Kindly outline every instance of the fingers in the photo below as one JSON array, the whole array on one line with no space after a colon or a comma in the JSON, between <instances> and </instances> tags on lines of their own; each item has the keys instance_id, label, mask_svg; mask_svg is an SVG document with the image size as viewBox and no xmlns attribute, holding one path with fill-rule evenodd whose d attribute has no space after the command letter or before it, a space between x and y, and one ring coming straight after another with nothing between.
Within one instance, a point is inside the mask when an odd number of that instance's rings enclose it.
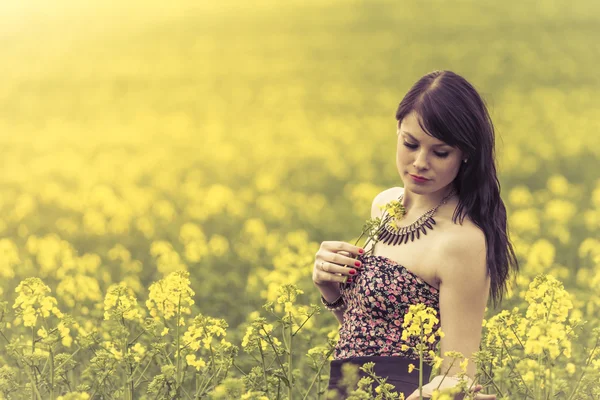
<instances>
[{"instance_id":1,"label":"fingers","mask_svg":"<svg viewBox=\"0 0 600 400\"><path fill-rule=\"evenodd\" d=\"M487 394L477 393L478 392L482 390L483 386L479 384L477 384L472 388L472 392L477 394L474 396L475 400L494 400L496 399L496 395L492 394Z\"/></svg>"},{"instance_id":2,"label":"fingers","mask_svg":"<svg viewBox=\"0 0 600 400\"><path fill-rule=\"evenodd\" d=\"M342 266L351 268L360 267L362 263L359 261L353 258L337 253L330 256L332 257L328 260L325 261L329 261Z\"/></svg>"},{"instance_id":3,"label":"fingers","mask_svg":"<svg viewBox=\"0 0 600 400\"><path fill-rule=\"evenodd\" d=\"M340 273L346 275L350 275L349 271L351 270L349 269L354 269L354 267L341 266L337 264L322 260L318 261L317 261L320 270L326 272L334 274Z\"/></svg>"},{"instance_id":4,"label":"fingers","mask_svg":"<svg viewBox=\"0 0 600 400\"><path fill-rule=\"evenodd\" d=\"M347 253L352 256L357 256L364 253L364 249L346 242L340 241L323 241L321 247L328 251L332 253L340 253L342 252ZM363 249L363 253L359 252Z\"/></svg>"},{"instance_id":5,"label":"fingers","mask_svg":"<svg viewBox=\"0 0 600 400\"><path fill-rule=\"evenodd\" d=\"M360 254L361 248L345 242L337 241L331 241L327 242L322 242L321 247L316 254L315 268L313 274L313 281L319 283L324 281L345 283L349 278L356 274L362 266L361 262L355 259L355 256Z\"/></svg>"},{"instance_id":6,"label":"fingers","mask_svg":"<svg viewBox=\"0 0 600 400\"><path fill-rule=\"evenodd\" d=\"M478 394L475 396L475 400L494 400L496 399L496 395L492 394Z\"/></svg>"},{"instance_id":7,"label":"fingers","mask_svg":"<svg viewBox=\"0 0 600 400\"><path fill-rule=\"evenodd\" d=\"M339 273L348 274L348 267L353 269L362 267L362 262L352 257L352 253L344 250L338 252L326 251L320 251L316 255L316 261L321 270L332 273ZM337 243L346 244L343 242L333 242ZM322 261L325 265L320 265ZM359 249L358 247L354 246L352 247Z\"/></svg>"},{"instance_id":8,"label":"fingers","mask_svg":"<svg viewBox=\"0 0 600 400\"><path fill-rule=\"evenodd\" d=\"M474 398L476 400L496 400L496 395L492 394L485 394L477 393ZM410 396L409 396L405 399L408 400L419 400L419 392L417 388ZM478 384L472 388L472 392L476 393L482 390L483 386ZM431 398L428 394L424 393L424 398Z\"/></svg>"}]
</instances>

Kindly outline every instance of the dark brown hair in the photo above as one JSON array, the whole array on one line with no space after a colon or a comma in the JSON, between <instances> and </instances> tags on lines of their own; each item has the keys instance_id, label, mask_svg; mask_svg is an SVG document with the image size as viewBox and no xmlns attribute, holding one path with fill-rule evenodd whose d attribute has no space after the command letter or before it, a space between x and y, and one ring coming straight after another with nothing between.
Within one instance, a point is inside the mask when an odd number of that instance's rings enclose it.
<instances>
[{"instance_id":1,"label":"dark brown hair","mask_svg":"<svg viewBox=\"0 0 600 400\"><path fill-rule=\"evenodd\" d=\"M452 146L461 149L468 160L467 164L462 161L458 174L453 183L455 189L459 197L459 202L453 217L453 223L459 218L461 225L466 213L485 234L487 246L486 260L491 280L490 297L495 307L500 303L507 290L507 281L511 273L518 273L519 266L515 253L508 236L506 209L500 195L500 184L497 177L495 161L495 136L494 127L484 101L474 87L464 78L453 72L445 70L430 73L422 77L415 83L402 100L396 112L396 120L400 123L412 111L416 112L421 128L430 135Z\"/></svg>"}]
</instances>

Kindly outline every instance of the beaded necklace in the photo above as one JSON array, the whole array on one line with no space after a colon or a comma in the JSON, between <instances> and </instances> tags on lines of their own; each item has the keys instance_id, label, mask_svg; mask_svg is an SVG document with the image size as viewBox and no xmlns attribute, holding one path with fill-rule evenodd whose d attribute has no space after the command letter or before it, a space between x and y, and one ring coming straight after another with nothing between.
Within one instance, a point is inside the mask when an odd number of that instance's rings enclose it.
<instances>
[{"instance_id":1,"label":"beaded necklace","mask_svg":"<svg viewBox=\"0 0 600 400\"><path fill-rule=\"evenodd\" d=\"M420 238L420 234L427 235L427 228L433 230L434 226L436 223L433 216L439 207L447 202L450 197L455 193L453 188L448 195L443 198L440 204L424 213L421 217L411 224L404 227L399 227L391 226L390 223L383 224L377 232L377 240L386 244L397 245L407 243L409 238L413 241ZM403 192L398 199L401 203L404 195ZM386 212L383 219L389 213ZM400 218L401 220L404 216L404 213Z\"/></svg>"}]
</instances>

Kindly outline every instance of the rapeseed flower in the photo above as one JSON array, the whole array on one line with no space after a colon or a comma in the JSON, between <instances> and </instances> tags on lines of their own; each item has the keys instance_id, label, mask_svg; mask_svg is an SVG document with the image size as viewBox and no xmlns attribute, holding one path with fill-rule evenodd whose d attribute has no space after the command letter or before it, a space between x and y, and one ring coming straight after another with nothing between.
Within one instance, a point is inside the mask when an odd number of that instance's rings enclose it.
<instances>
[{"instance_id":1,"label":"rapeseed flower","mask_svg":"<svg viewBox=\"0 0 600 400\"><path fill-rule=\"evenodd\" d=\"M43 283L41 279L37 278L27 278L20 283L15 290L19 294L13 306L17 314L22 316L24 326L33 328L36 324L38 316L48 317L53 314L60 319L63 315L57 307L57 301L54 297L47 295L51 291L49 287Z\"/></svg>"},{"instance_id":2,"label":"rapeseed flower","mask_svg":"<svg viewBox=\"0 0 600 400\"><path fill-rule=\"evenodd\" d=\"M190 287L189 272L185 271L178 271L170 274L166 277L150 285L149 292L149 297L146 304L151 316L159 321L161 317L167 320L179 314L191 314L191 307L194 303L193 297L195 293ZM181 325L185 325L181 317L178 323Z\"/></svg>"},{"instance_id":3,"label":"rapeseed flower","mask_svg":"<svg viewBox=\"0 0 600 400\"><path fill-rule=\"evenodd\" d=\"M128 287L125 283L121 282L121 283L111 285L108 289L104 302L104 319L108 320L112 319L120 322L122 318L126 320L141 321L142 317L137 301L132 289Z\"/></svg>"}]
</instances>

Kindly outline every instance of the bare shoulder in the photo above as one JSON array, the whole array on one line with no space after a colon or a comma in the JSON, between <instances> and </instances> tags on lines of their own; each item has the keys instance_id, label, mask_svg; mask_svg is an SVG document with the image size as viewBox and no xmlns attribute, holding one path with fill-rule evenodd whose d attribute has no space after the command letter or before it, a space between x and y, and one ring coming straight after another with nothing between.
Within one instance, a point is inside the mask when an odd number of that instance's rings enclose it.
<instances>
[{"instance_id":1,"label":"bare shoulder","mask_svg":"<svg viewBox=\"0 0 600 400\"><path fill-rule=\"evenodd\" d=\"M486 238L484 232L468 218L465 218L463 224L453 224L448 233L442 242L441 251L446 261L445 266L440 272L442 281L451 277L464 276L485 277L487 269L486 258Z\"/></svg>"},{"instance_id":2,"label":"bare shoulder","mask_svg":"<svg viewBox=\"0 0 600 400\"><path fill-rule=\"evenodd\" d=\"M372 205L372 213L371 217L373 218L377 216L381 216L381 212L380 207L386 204L392 200L397 199L404 190L402 187L393 187L384 190L377 194L374 199Z\"/></svg>"},{"instance_id":3,"label":"bare shoulder","mask_svg":"<svg viewBox=\"0 0 600 400\"><path fill-rule=\"evenodd\" d=\"M403 187L393 187L385 190L381 192L378 196L381 203L385 203L389 202L393 200L397 200L402 193L403 193L404 189Z\"/></svg>"},{"instance_id":4,"label":"bare shoulder","mask_svg":"<svg viewBox=\"0 0 600 400\"><path fill-rule=\"evenodd\" d=\"M458 224L453 226L453 229L457 231L455 235L452 235L452 241L463 250L469 246L478 250L485 250L486 243L484 231L472 222L469 218L465 218L463 225Z\"/></svg>"}]
</instances>

